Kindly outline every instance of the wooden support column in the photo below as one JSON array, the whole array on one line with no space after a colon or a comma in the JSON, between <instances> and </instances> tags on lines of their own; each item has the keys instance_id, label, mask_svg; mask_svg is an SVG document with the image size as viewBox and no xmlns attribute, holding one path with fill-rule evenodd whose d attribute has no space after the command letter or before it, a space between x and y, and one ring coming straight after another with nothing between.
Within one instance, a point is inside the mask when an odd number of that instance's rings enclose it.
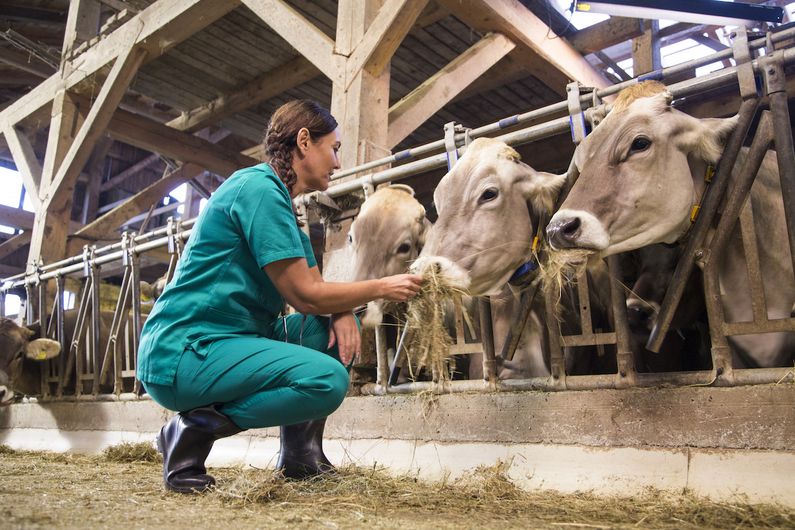
<instances>
[{"instance_id":1,"label":"wooden support column","mask_svg":"<svg viewBox=\"0 0 795 530\"><path fill-rule=\"evenodd\" d=\"M38 209L41 203L39 194L42 171L41 165L28 138L20 130L7 124L2 131L6 139L7 144L11 153L18 171L21 176L23 184L34 208Z\"/></svg>"},{"instance_id":2,"label":"wooden support column","mask_svg":"<svg viewBox=\"0 0 795 530\"><path fill-rule=\"evenodd\" d=\"M107 137L103 137L98 142L88 162L87 172L89 179L86 187L83 207L82 220L82 224L89 223L96 217L101 189L102 179L105 166L105 160L114 140Z\"/></svg>"},{"instance_id":3,"label":"wooden support column","mask_svg":"<svg viewBox=\"0 0 795 530\"><path fill-rule=\"evenodd\" d=\"M661 68L661 63L660 44L658 36L659 28L659 23L655 20L646 20L644 23L644 32L642 36L634 38L632 42L633 72L634 77L657 70Z\"/></svg>"},{"instance_id":4,"label":"wooden support column","mask_svg":"<svg viewBox=\"0 0 795 530\"><path fill-rule=\"evenodd\" d=\"M340 155L342 168L347 168L388 154L387 141L390 69L385 66L376 76L360 66L350 79L333 83L331 111L339 123L342 143ZM340 0L338 7L336 53L348 60L362 40L368 28L377 15L382 3L381 0ZM346 60L344 71L348 72L348 65Z\"/></svg>"}]
</instances>

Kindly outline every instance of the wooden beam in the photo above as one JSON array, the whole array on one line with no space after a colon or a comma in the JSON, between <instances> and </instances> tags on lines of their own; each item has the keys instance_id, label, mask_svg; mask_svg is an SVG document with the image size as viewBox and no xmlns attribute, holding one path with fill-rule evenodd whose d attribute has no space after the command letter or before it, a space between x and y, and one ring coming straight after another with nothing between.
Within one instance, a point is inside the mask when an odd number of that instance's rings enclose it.
<instances>
[{"instance_id":1,"label":"wooden beam","mask_svg":"<svg viewBox=\"0 0 795 530\"><path fill-rule=\"evenodd\" d=\"M112 210L103 215L93 222L76 231L74 236L82 239L95 240L107 238L111 232L136 215L149 208L174 188L202 173L204 169L194 164L188 163L177 168Z\"/></svg>"},{"instance_id":2,"label":"wooden beam","mask_svg":"<svg viewBox=\"0 0 795 530\"><path fill-rule=\"evenodd\" d=\"M642 35L643 31L642 21L634 18L612 17L608 19L578 31L569 37L570 44L584 55L600 51L609 47Z\"/></svg>"},{"instance_id":3,"label":"wooden beam","mask_svg":"<svg viewBox=\"0 0 795 530\"><path fill-rule=\"evenodd\" d=\"M82 223L85 224L92 221L96 216L98 208L101 182L106 162L107 156L113 144L113 140L108 137L104 137L99 140L91 156L87 165L88 182L85 189L82 213Z\"/></svg>"},{"instance_id":4,"label":"wooden beam","mask_svg":"<svg viewBox=\"0 0 795 530\"><path fill-rule=\"evenodd\" d=\"M7 125L2 131L26 190L35 209L39 209L41 205L40 194L40 185L42 174L42 168L40 163L27 136L21 133L17 128Z\"/></svg>"},{"instance_id":5,"label":"wooden beam","mask_svg":"<svg viewBox=\"0 0 795 530\"><path fill-rule=\"evenodd\" d=\"M259 162L243 154L228 150L188 133L179 131L127 111L117 110L108 127L108 135L115 139L146 150L159 153L167 157L186 162L191 162L219 175L227 176L237 169L255 164Z\"/></svg>"},{"instance_id":6,"label":"wooden beam","mask_svg":"<svg viewBox=\"0 0 795 530\"><path fill-rule=\"evenodd\" d=\"M661 63L660 42L658 36L659 26L659 22L655 20L648 20L644 22L644 34L632 40L633 76L635 77L661 69Z\"/></svg>"},{"instance_id":7,"label":"wooden beam","mask_svg":"<svg viewBox=\"0 0 795 530\"><path fill-rule=\"evenodd\" d=\"M135 74L145 58L147 52L143 49L132 46L117 58L95 101L56 174L49 189L44 190L44 204L49 210L51 206L60 209L64 203L71 203L75 180L84 167L97 141L102 135Z\"/></svg>"},{"instance_id":8,"label":"wooden beam","mask_svg":"<svg viewBox=\"0 0 795 530\"><path fill-rule=\"evenodd\" d=\"M71 0L69 3L69 9L64 34L64 41L62 49L62 57L67 57L77 45L94 37L98 34L100 13L100 6L97 0Z\"/></svg>"},{"instance_id":9,"label":"wooden beam","mask_svg":"<svg viewBox=\"0 0 795 530\"><path fill-rule=\"evenodd\" d=\"M0 260L4 259L18 250L29 244L31 239L31 231L27 231L12 237L1 244L0 245Z\"/></svg>"},{"instance_id":10,"label":"wooden beam","mask_svg":"<svg viewBox=\"0 0 795 530\"><path fill-rule=\"evenodd\" d=\"M51 76L33 90L17 100L0 113L0 124L4 123L15 124L48 105L59 90L69 89L89 78L102 68L112 61L128 47L130 43L139 44L147 51L147 60L151 60L163 54L171 48L232 10L239 5L239 0L159 0L148 7L108 36L71 61L68 74L63 78L58 74Z\"/></svg>"},{"instance_id":11,"label":"wooden beam","mask_svg":"<svg viewBox=\"0 0 795 530\"><path fill-rule=\"evenodd\" d=\"M566 40L555 35L550 28L517 0L473 0L463 3L458 0L439 0L441 4L454 12L456 16L473 28L479 31L492 31L502 33L518 44L523 45L542 58L553 68L572 80L578 81L586 86L602 88L610 83L594 68Z\"/></svg>"},{"instance_id":12,"label":"wooden beam","mask_svg":"<svg viewBox=\"0 0 795 530\"><path fill-rule=\"evenodd\" d=\"M415 23L418 17L427 4L429 0L401 0L385 3L381 6L375 18L347 61L347 79L351 80L364 67L374 76L378 76L389 63L394 53Z\"/></svg>"},{"instance_id":13,"label":"wooden beam","mask_svg":"<svg viewBox=\"0 0 795 530\"><path fill-rule=\"evenodd\" d=\"M0 225L8 226L19 229L26 230L31 230L34 224L35 214L20 208L16 208L3 205L0 204Z\"/></svg>"},{"instance_id":14,"label":"wooden beam","mask_svg":"<svg viewBox=\"0 0 795 530\"><path fill-rule=\"evenodd\" d=\"M252 11L291 46L309 61L331 80L341 82L344 74L342 63L343 58L336 54L334 41L283 0L242 0L242 3Z\"/></svg>"},{"instance_id":15,"label":"wooden beam","mask_svg":"<svg viewBox=\"0 0 795 530\"><path fill-rule=\"evenodd\" d=\"M442 69L390 108L389 113L388 147L392 148L405 138L458 94L487 71L516 46L510 39L499 33L489 33Z\"/></svg>"},{"instance_id":16,"label":"wooden beam","mask_svg":"<svg viewBox=\"0 0 795 530\"><path fill-rule=\"evenodd\" d=\"M103 192L116 187L133 175L138 173L153 165L161 160L161 155L155 153L144 158L126 169L115 175L100 185L99 192Z\"/></svg>"},{"instance_id":17,"label":"wooden beam","mask_svg":"<svg viewBox=\"0 0 795 530\"><path fill-rule=\"evenodd\" d=\"M187 132L194 132L227 117L247 109L308 81L322 73L307 59L300 56L277 67L248 83L210 102L183 113L181 116L166 123L168 127Z\"/></svg>"}]
</instances>

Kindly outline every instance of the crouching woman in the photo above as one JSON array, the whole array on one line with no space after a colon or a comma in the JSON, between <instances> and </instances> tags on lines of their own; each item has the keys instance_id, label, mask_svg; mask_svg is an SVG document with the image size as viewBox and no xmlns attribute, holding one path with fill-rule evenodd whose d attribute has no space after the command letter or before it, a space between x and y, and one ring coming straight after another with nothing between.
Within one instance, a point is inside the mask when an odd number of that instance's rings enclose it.
<instances>
[{"instance_id":1,"label":"crouching woman","mask_svg":"<svg viewBox=\"0 0 795 530\"><path fill-rule=\"evenodd\" d=\"M165 408L179 412L160 431L157 442L164 459L163 474L166 489L186 493L204 490L216 483L204 464L215 440L249 429L281 425L281 449L277 467L286 477L301 478L333 470L321 447L325 418L341 404L349 384L346 367L359 352L361 341L357 322L350 310L377 298L403 302L418 293L422 277L406 274L353 283L324 283L316 265L308 238L298 227L291 200L304 191L328 189L330 176L339 166L340 140L336 122L329 112L311 101L301 100L285 104L272 115L264 140L270 162L237 171L216 190L198 218L171 282L157 301L143 328L139 351L138 376L150 397ZM300 313L279 317L286 301Z\"/></svg>"}]
</instances>

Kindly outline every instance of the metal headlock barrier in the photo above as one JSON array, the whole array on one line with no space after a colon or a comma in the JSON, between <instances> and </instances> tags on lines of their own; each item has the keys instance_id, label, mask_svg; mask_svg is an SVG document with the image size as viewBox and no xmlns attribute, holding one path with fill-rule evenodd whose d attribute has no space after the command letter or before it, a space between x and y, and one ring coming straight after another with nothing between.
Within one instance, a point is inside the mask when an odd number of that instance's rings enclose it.
<instances>
[{"instance_id":1,"label":"metal headlock barrier","mask_svg":"<svg viewBox=\"0 0 795 530\"><path fill-rule=\"evenodd\" d=\"M410 393L431 389L438 392L622 388L636 386L685 385L737 385L776 382L792 374L792 368L733 369L727 336L775 331L795 331L795 318L767 320L755 244L748 254L751 268L754 322L725 323L719 296L715 256L724 248L766 150L774 143L777 149L790 242L795 244L795 209L791 208L795 195L795 164L783 67L795 63L795 48L774 49L776 45L795 39L795 28L787 28L750 40L740 30L733 48L598 90L568 85L568 100L473 129L447 124L445 138L337 173L331 186L325 193L312 193L296 200L303 207L315 207L341 196L443 167L463 153L470 139L516 129L495 137L514 147L571 131L573 142L581 142L594 109L610 110L602 99L638 82L650 79L662 80L732 57L737 65L667 86L676 99L719 88L739 86L742 100L739 125L727 144L714 184L710 186L650 338L648 349L660 348L694 262L703 263L712 346L713 370L669 373L637 373L629 344L625 300L617 256L607 258L611 276L611 303L616 329L607 333L592 329L589 303L580 304L581 334L564 336L548 318L552 376L518 380L497 380L489 303L479 303L482 340L478 345L464 343L460 313L456 313L457 347L461 352L484 352L483 380L450 381L442 388L430 382L391 384L383 328L376 332L378 382L362 385L363 394ZM43 364L41 390L43 399L134 399L142 390L135 376L137 342L143 320L139 282L140 255L166 246L170 254L168 279L196 220L170 221L167 226L144 234L124 233L120 242L100 248L85 246L83 254L50 264L39 264L34 273L7 278L0 287L0 317L5 308L4 298L11 289L26 289L26 322L49 322L46 335L62 342L62 355ZM615 345L618 371L614 374L568 376L565 371L563 347ZM760 105L756 77L764 77L770 111L763 111L748 161L736 182L729 182L731 169ZM125 272L113 315L100 312L99 294L102 265L121 263ZM81 279L80 301L74 310L64 311L64 279L69 275ZM506 342L508 350L515 347L522 327L530 311L531 297L525 295ZM723 212L714 238L707 249L703 241L719 207ZM744 213L740 221L744 238L753 236L751 215ZM587 278L578 278L577 289L587 301ZM50 303L47 297L47 285L54 283L56 294ZM370 173L366 171L397 162L403 165ZM555 301L547 296L544 304L551 315ZM766 54L753 60L754 51L765 48ZM577 175L570 170L569 189ZM410 159L443 150L415 161Z\"/></svg>"}]
</instances>

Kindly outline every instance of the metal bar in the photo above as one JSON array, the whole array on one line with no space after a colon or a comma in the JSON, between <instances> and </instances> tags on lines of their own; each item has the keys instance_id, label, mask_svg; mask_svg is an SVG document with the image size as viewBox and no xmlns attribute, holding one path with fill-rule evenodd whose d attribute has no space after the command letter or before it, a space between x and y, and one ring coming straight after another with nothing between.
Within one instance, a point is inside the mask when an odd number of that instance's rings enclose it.
<instances>
[{"instance_id":1,"label":"metal bar","mask_svg":"<svg viewBox=\"0 0 795 530\"><path fill-rule=\"evenodd\" d=\"M478 302L480 325L480 337L483 350L483 356L482 360L483 368L483 379L493 383L496 379L496 366L494 340L492 324L492 313L490 300L486 297L478 298Z\"/></svg>"},{"instance_id":2,"label":"metal bar","mask_svg":"<svg viewBox=\"0 0 795 530\"><path fill-rule=\"evenodd\" d=\"M528 321L533 308L534 299L538 291L540 280L540 276L531 283L529 287L522 292L520 299L520 305L518 311L515 312L500 355L501 359L509 361L512 360Z\"/></svg>"},{"instance_id":3,"label":"metal bar","mask_svg":"<svg viewBox=\"0 0 795 530\"><path fill-rule=\"evenodd\" d=\"M386 386L389 379L389 372L387 348L386 328L380 324L375 327L376 359L377 357L377 377L376 381L378 385Z\"/></svg>"},{"instance_id":4,"label":"metal bar","mask_svg":"<svg viewBox=\"0 0 795 530\"><path fill-rule=\"evenodd\" d=\"M100 347L100 273L99 268L96 264L92 264L90 271L93 278L92 282L91 297L91 312L89 341L91 346L91 364L92 370L91 374L93 379L92 394L97 395L100 389L100 370L101 366Z\"/></svg>"},{"instance_id":5,"label":"metal bar","mask_svg":"<svg viewBox=\"0 0 795 530\"><path fill-rule=\"evenodd\" d=\"M707 191L695 224L691 229L687 242L673 274L654 325L646 345L647 349L653 352L659 352L680 302L695 262L704 252L702 247L729 182L737 157L756 113L760 101L755 98L743 102L738 113L738 123L728 140L715 175Z\"/></svg>"},{"instance_id":6,"label":"metal bar","mask_svg":"<svg viewBox=\"0 0 795 530\"><path fill-rule=\"evenodd\" d=\"M795 332L795 319L791 318L786 318L782 319L777 319L767 320L763 322L739 322L723 323L722 330L727 336L744 335L777 332Z\"/></svg>"},{"instance_id":7,"label":"metal bar","mask_svg":"<svg viewBox=\"0 0 795 530\"><path fill-rule=\"evenodd\" d=\"M625 387L634 386L636 374L634 357L630 345L630 333L627 317L626 298L624 292L624 287L620 280L622 273L619 256L613 255L607 258L610 275L611 301L616 339L616 357L618 371L616 375L616 383L618 387Z\"/></svg>"},{"instance_id":8,"label":"metal bar","mask_svg":"<svg viewBox=\"0 0 795 530\"><path fill-rule=\"evenodd\" d=\"M590 305L589 283L587 277L587 273L584 269L578 273L576 284L578 293L578 308L580 316L581 330L581 335L586 336L593 335L592 316Z\"/></svg>"},{"instance_id":9,"label":"metal bar","mask_svg":"<svg viewBox=\"0 0 795 530\"><path fill-rule=\"evenodd\" d=\"M767 321L767 307L761 275L760 268L759 251L755 227L753 209L751 200L747 200L740 214L740 224L744 254L747 267L747 274L749 282L751 297L752 312L754 321L761 324Z\"/></svg>"},{"instance_id":10,"label":"metal bar","mask_svg":"<svg viewBox=\"0 0 795 530\"><path fill-rule=\"evenodd\" d=\"M567 382L567 377L565 371L565 362L562 345L566 343L567 337L562 337L559 323L557 319L556 310L556 305L558 301L551 289L544 291L545 305L546 337L549 346L550 358L550 368L552 380L565 389Z\"/></svg>"},{"instance_id":11,"label":"metal bar","mask_svg":"<svg viewBox=\"0 0 795 530\"><path fill-rule=\"evenodd\" d=\"M786 88L786 81L783 66L783 57L781 51L776 51L760 60L767 89L770 110L773 126L781 189L785 207L785 215L788 231L791 260L795 272L795 155Z\"/></svg>"},{"instance_id":12,"label":"metal bar","mask_svg":"<svg viewBox=\"0 0 795 530\"><path fill-rule=\"evenodd\" d=\"M64 302L65 290L64 279L61 275L56 278L56 294L58 302L53 316L55 320L56 324L57 337L61 345L61 353L58 357L57 364L58 368L57 371L58 377L57 382L56 395L60 396L63 395L63 376L65 369L68 348L67 347L68 342L66 336L64 326Z\"/></svg>"}]
</instances>

